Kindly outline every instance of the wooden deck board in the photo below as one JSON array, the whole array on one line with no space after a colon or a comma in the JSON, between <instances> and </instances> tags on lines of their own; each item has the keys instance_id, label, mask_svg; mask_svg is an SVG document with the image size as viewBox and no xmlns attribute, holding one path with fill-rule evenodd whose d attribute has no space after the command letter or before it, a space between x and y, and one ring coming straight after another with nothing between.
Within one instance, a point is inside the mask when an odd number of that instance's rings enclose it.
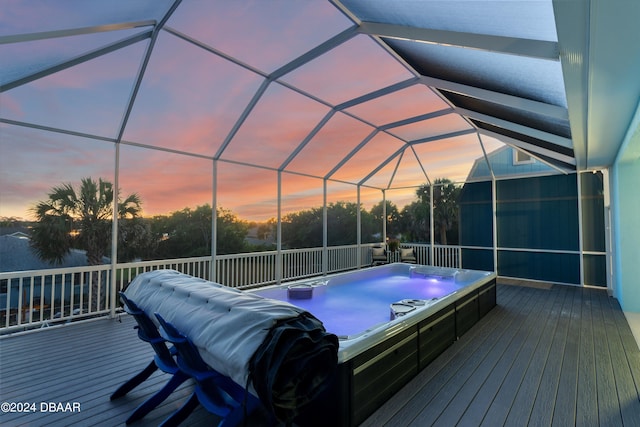
<instances>
[{"instance_id":1,"label":"wooden deck board","mask_svg":"<svg viewBox=\"0 0 640 427\"><path fill-rule=\"evenodd\" d=\"M504 306L498 306L492 311L491 315L484 318L466 334L464 339L457 342L427 367L411 382L385 404L364 423L368 426L378 426L386 423L398 425L408 424L415 416L415 412L425 407L428 403L425 399L436 394L442 385L438 386L440 382L446 381L450 376L454 375L457 369L473 356L476 349L472 347L474 337L480 343L487 342L497 327L509 317L509 310ZM508 301L515 306L523 302L522 296L525 290L515 288L504 296L502 288L498 288L498 298ZM489 350L488 343L485 347L485 351Z\"/></svg>"},{"instance_id":2,"label":"wooden deck board","mask_svg":"<svg viewBox=\"0 0 640 427\"><path fill-rule=\"evenodd\" d=\"M30 424L54 426L89 425L99 425L99 420L103 420L103 425L122 425L131 412L148 397L165 384L169 376L161 372L156 372L146 381L123 398L111 402L108 397L122 383L140 371L151 361L153 354L151 347L138 339L133 328L136 323L128 316L121 316L122 321L101 319L2 339L0 343L2 368L0 372L0 393L3 401L26 402L36 402L39 410L40 402L80 402L81 408L80 413L66 413L0 414L0 424L6 426ZM156 425L178 408L191 393L193 386L186 383L137 425ZM200 408L189 419L189 423L194 424L203 417L210 422L213 418Z\"/></svg>"},{"instance_id":3,"label":"wooden deck board","mask_svg":"<svg viewBox=\"0 0 640 427\"><path fill-rule=\"evenodd\" d=\"M528 322L516 322L511 329L512 334L510 338L503 334L499 343L493 346L482 362L460 389L444 411L432 422L428 424L448 425L465 424L469 418L473 419L477 426L477 418L475 414L484 414L493 401L498 390L505 379L510 368L532 330ZM538 316L542 302L541 298L534 301L529 300L525 310L520 313L522 320L530 316ZM422 417L416 420L418 425L426 425L421 423Z\"/></svg>"},{"instance_id":4,"label":"wooden deck board","mask_svg":"<svg viewBox=\"0 0 640 427\"><path fill-rule=\"evenodd\" d=\"M509 412L505 421L505 425L510 426L520 426L524 423L526 424L530 417L546 364L553 340L554 334L565 296L565 291L550 293L545 297L551 305L549 311L542 312L538 324L541 330L541 337L534 350L528 365L523 373L523 378L518 389L515 393Z\"/></svg>"},{"instance_id":5,"label":"wooden deck board","mask_svg":"<svg viewBox=\"0 0 640 427\"><path fill-rule=\"evenodd\" d=\"M456 357L460 357L460 363L464 363L463 356L470 354L468 347L471 341L457 341L453 346L434 361L429 366L419 373L417 377L406 385L403 389L386 402L379 410L366 420L363 426L379 426L384 425L392 419L396 413L404 413L404 408L417 393L428 384L430 380L439 374L442 369L446 368L452 358ZM486 339L493 330L506 315L506 312L502 306L498 306L492 312L492 318L485 317L467 333L466 337L477 336L481 342ZM499 287L497 291L500 299L517 304L519 300L519 293L517 288L503 295L503 289ZM400 425L400 417L396 417L395 422Z\"/></svg>"},{"instance_id":6,"label":"wooden deck board","mask_svg":"<svg viewBox=\"0 0 640 427\"><path fill-rule=\"evenodd\" d=\"M640 352L618 303L601 290L554 286L545 289L499 285L497 290L498 306L364 422L363 426L453 425L466 426L578 425L583 426L640 426ZM152 358L152 349L137 338L132 318L122 315L121 322L117 319L83 322L31 333L0 338L0 401L21 402L80 402L81 413L0 414L0 424L4 426L38 425L65 426L108 426L121 425L137 405L165 384L169 377L159 371L126 396L113 402L108 397L120 384L144 368ZM135 426L157 425L181 405L194 388L188 381ZM199 407L183 425L195 426L215 424L217 419Z\"/></svg>"},{"instance_id":7,"label":"wooden deck board","mask_svg":"<svg viewBox=\"0 0 640 427\"><path fill-rule=\"evenodd\" d=\"M490 405L486 410L483 419L482 425L492 426L498 424L504 424L511 408L516 394L523 380L526 369L529 365L533 354L543 335L544 330L537 322L528 321L523 329L527 335L521 335L522 342L517 353L509 365L508 372L505 366L504 378L500 384L495 380L487 383L478 393L481 395L490 390L485 390L488 384L492 384L491 395L487 394L487 398L492 397ZM543 320L553 308L554 299L546 298L540 293L530 315ZM474 419L471 415L471 410L465 413L468 424L474 425ZM502 376L499 370L491 375L497 379Z\"/></svg>"},{"instance_id":8,"label":"wooden deck board","mask_svg":"<svg viewBox=\"0 0 640 427\"><path fill-rule=\"evenodd\" d=\"M595 346L593 326L593 303L587 294L582 307L582 321L580 327L580 350L578 367L578 375L576 409L576 424L583 426L596 426L598 423L598 407L595 362Z\"/></svg>"},{"instance_id":9,"label":"wooden deck board","mask_svg":"<svg viewBox=\"0 0 640 427\"><path fill-rule=\"evenodd\" d=\"M466 426L579 425L620 425L631 426L640 425L640 397L637 384L640 354L617 303L602 290L557 286L535 289L499 285L498 307L494 310L368 419L363 426L448 425ZM494 355L501 360L490 360Z\"/></svg>"},{"instance_id":10,"label":"wooden deck board","mask_svg":"<svg viewBox=\"0 0 640 427\"><path fill-rule=\"evenodd\" d=\"M594 328L594 341L599 344L595 346L595 354L596 386L598 402L599 419L600 425L623 425L618 402L610 397L617 396L617 392L611 359L606 332L604 327L605 317L605 312L601 299L592 296L593 308L595 311L594 324L603 326Z\"/></svg>"},{"instance_id":11,"label":"wooden deck board","mask_svg":"<svg viewBox=\"0 0 640 427\"><path fill-rule=\"evenodd\" d=\"M630 425L633 423L640 426L640 412L637 405L628 404L638 400L638 392L635 385L633 375L624 350L616 322L612 302L608 300L606 305L603 301L603 314L605 319L604 324L609 345L609 350L619 402L620 414L625 424Z\"/></svg>"},{"instance_id":12,"label":"wooden deck board","mask_svg":"<svg viewBox=\"0 0 640 427\"><path fill-rule=\"evenodd\" d=\"M458 341L447 351L422 372L433 372L433 375L418 379L414 379L413 383L417 381L422 385L403 405L403 410L396 413L391 421L394 425L410 425L433 403L435 413L439 414L443 399L449 397L456 386L456 382L462 380L473 372L488 352L492 349L493 345L489 339L492 334L502 334L505 330L496 332L497 323L505 320L500 317L492 322L489 327L479 331L478 325L466 334L465 337L472 333L481 334L481 341L476 349L468 349L465 341ZM424 420L422 425L428 425Z\"/></svg>"}]
</instances>

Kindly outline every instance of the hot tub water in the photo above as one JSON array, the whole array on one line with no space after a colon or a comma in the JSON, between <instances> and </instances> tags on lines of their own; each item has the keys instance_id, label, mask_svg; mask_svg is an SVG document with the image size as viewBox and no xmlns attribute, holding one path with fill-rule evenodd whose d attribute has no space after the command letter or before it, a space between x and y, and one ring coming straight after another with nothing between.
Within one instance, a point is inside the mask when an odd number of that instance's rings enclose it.
<instances>
[{"instance_id":1,"label":"hot tub water","mask_svg":"<svg viewBox=\"0 0 640 427\"><path fill-rule=\"evenodd\" d=\"M292 300L287 297L287 288L283 287L259 290L255 293L268 298L289 301L313 314L322 321L326 329L342 338L354 336L377 326L390 320L390 305L405 299L431 301L450 294L462 288L464 284L457 283L453 280L415 275L391 275L372 278L360 278L343 285L337 286L322 284L314 286L312 298L306 299L298 299Z\"/></svg>"}]
</instances>

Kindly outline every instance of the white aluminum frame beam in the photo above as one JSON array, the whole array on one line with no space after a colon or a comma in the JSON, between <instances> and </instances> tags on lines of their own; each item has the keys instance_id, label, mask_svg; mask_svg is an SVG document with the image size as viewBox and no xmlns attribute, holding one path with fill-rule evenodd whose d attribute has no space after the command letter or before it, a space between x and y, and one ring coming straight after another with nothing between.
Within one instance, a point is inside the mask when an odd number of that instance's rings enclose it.
<instances>
[{"instance_id":1,"label":"white aluminum frame beam","mask_svg":"<svg viewBox=\"0 0 640 427\"><path fill-rule=\"evenodd\" d=\"M374 128L370 134L366 137L347 155L331 170L325 175L324 179L330 179L333 174L334 174L348 161L363 147L380 132L378 128Z\"/></svg>"},{"instance_id":2,"label":"white aluminum frame beam","mask_svg":"<svg viewBox=\"0 0 640 427\"><path fill-rule=\"evenodd\" d=\"M119 130L117 139L119 142L122 138L141 85L152 53L158 36L159 32L183 0L174 0L174 2L159 22L153 29L150 38L151 40L146 50L143 58L131 93L127 105Z\"/></svg>"},{"instance_id":3,"label":"white aluminum frame beam","mask_svg":"<svg viewBox=\"0 0 640 427\"><path fill-rule=\"evenodd\" d=\"M431 119L454 113L454 108L447 108L445 109L439 110L432 112L389 123L379 126L379 130L386 130L414 123Z\"/></svg>"},{"instance_id":4,"label":"white aluminum frame beam","mask_svg":"<svg viewBox=\"0 0 640 427\"><path fill-rule=\"evenodd\" d=\"M448 91L512 108L527 111L559 120L568 121L568 112L566 108L502 93L445 80L426 76L421 76L420 81L424 84L434 88Z\"/></svg>"},{"instance_id":5,"label":"white aluminum frame beam","mask_svg":"<svg viewBox=\"0 0 640 427\"><path fill-rule=\"evenodd\" d=\"M366 22L362 21L359 27L359 31L364 34L380 37L451 46L522 56L558 61L560 56L558 42L481 34L421 28L384 23Z\"/></svg>"},{"instance_id":6,"label":"white aluminum frame beam","mask_svg":"<svg viewBox=\"0 0 640 427\"><path fill-rule=\"evenodd\" d=\"M14 35L0 36L0 45L5 44L36 41L55 38L66 37L104 32L124 30L149 26L156 26L157 20L143 20L141 21L135 21L113 24L108 24L85 27L49 31Z\"/></svg>"},{"instance_id":7,"label":"white aluminum frame beam","mask_svg":"<svg viewBox=\"0 0 640 427\"><path fill-rule=\"evenodd\" d=\"M0 86L0 93L7 91L55 73L64 70L107 54L136 43L151 37L153 33L153 29L149 29L115 42L64 61L60 62L6 83Z\"/></svg>"},{"instance_id":8,"label":"white aluminum frame beam","mask_svg":"<svg viewBox=\"0 0 640 427\"><path fill-rule=\"evenodd\" d=\"M356 36L358 35L357 26L352 26L291 61L268 75L252 98L239 118L234 125L215 155L216 160L220 158L228 146L259 100L266 91L271 82L275 81L287 74Z\"/></svg>"},{"instance_id":9,"label":"white aluminum frame beam","mask_svg":"<svg viewBox=\"0 0 640 427\"><path fill-rule=\"evenodd\" d=\"M285 161L281 165L278 169L283 171L290 163L311 140L324 126L334 115L337 110L333 109L328 112L314 128L304 139L291 153Z\"/></svg>"},{"instance_id":10,"label":"white aluminum frame beam","mask_svg":"<svg viewBox=\"0 0 640 427\"><path fill-rule=\"evenodd\" d=\"M471 128L444 134L440 134L411 141L410 142L410 146L426 143L443 140L460 136L477 133L478 130L475 128Z\"/></svg>"},{"instance_id":11,"label":"white aluminum frame beam","mask_svg":"<svg viewBox=\"0 0 640 427\"><path fill-rule=\"evenodd\" d=\"M573 142L570 138L566 138L561 136L525 126L509 121L473 111L471 110L460 108L456 108L456 112L471 119L473 119L490 124L515 132L552 143L559 146L571 149L573 149Z\"/></svg>"},{"instance_id":12,"label":"white aluminum frame beam","mask_svg":"<svg viewBox=\"0 0 640 427\"><path fill-rule=\"evenodd\" d=\"M576 161L574 157L569 156L532 144L494 132L482 129L477 132L483 135L495 138L509 145L518 147L531 153L547 157L569 165L576 166Z\"/></svg>"}]
</instances>

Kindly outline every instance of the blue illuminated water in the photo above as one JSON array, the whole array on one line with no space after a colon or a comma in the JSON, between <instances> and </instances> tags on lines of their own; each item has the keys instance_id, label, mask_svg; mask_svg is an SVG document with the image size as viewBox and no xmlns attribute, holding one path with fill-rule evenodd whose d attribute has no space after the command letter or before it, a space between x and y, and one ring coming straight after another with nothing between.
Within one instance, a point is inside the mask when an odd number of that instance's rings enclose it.
<instances>
[{"instance_id":1,"label":"blue illuminated water","mask_svg":"<svg viewBox=\"0 0 640 427\"><path fill-rule=\"evenodd\" d=\"M452 280L442 280L433 278L415 277L410 277L399 275L393 275L376 278L357 279L346 284L316 286L313 290L313 297L309 299L288 299L286 286L255 291L258 295L283 301L287 301L308 311L322 321L327 331L331 332L339 336L354 336L375 326L390 321L390 304L405 299L429 300L447 295L463 287Z\"/></svg>"}]
</instances>

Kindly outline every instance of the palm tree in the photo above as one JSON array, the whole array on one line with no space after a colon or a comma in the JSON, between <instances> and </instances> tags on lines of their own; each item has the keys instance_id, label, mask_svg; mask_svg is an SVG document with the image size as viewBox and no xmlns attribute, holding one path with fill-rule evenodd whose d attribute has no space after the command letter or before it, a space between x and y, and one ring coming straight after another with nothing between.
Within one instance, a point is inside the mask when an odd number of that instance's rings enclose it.
<instances>
[{"instance_id":1,"label":"palm tree","mask_svg":"<svg viewBox=\"0 0 640 427\"><path fill-rule=\"evenodd\" d=\"M37 220L32 232L31 245L40 258L47 261L60 264L72 248L82 249L86 251L88 265L92 266L102 264L102 260L110 251L111 229L114 195L113 185L109 182L99 179L97 183L90 177L81 179L81 184L77 191L70 183L52 188L47 200L38 202L32 210ZM136 193L130 195L123 201L118 200L118 215L121 219L137 217L141 212L141 200ZM98 275L94 274L91 281L92 290L91 305L92 310L97 309L99 299L100 279Z\"/></svg>"},{"instance_id":2,"label":"palm tree","mask_svg":"<svg viewBox=\"0 0 640 427\"><path fill-rule=\"evenodd\" d=\"M458 201L460 190L452 181L446 178L438 178L433 182L434 232L434 237L439 237L439 244L447 245L447 231L454 229L458 222ZM416 194L421 204L429 207L430 201L430 186L427 184L423 184L416 190Z\"/></svg>"},{"instance_id":3,"label":"palm tree","mask_svg":"<svg viewBox=\"0 0 640 427\"><path fill-rule=\"evenodd\" d=\"M433 201L434 205L434 236L440 235L440 244L447 245L447 231L453 229L458 222L458 200L460 191L458 187L447 178L441 178L434 181Z\"/></svg>"}]
</instances>

